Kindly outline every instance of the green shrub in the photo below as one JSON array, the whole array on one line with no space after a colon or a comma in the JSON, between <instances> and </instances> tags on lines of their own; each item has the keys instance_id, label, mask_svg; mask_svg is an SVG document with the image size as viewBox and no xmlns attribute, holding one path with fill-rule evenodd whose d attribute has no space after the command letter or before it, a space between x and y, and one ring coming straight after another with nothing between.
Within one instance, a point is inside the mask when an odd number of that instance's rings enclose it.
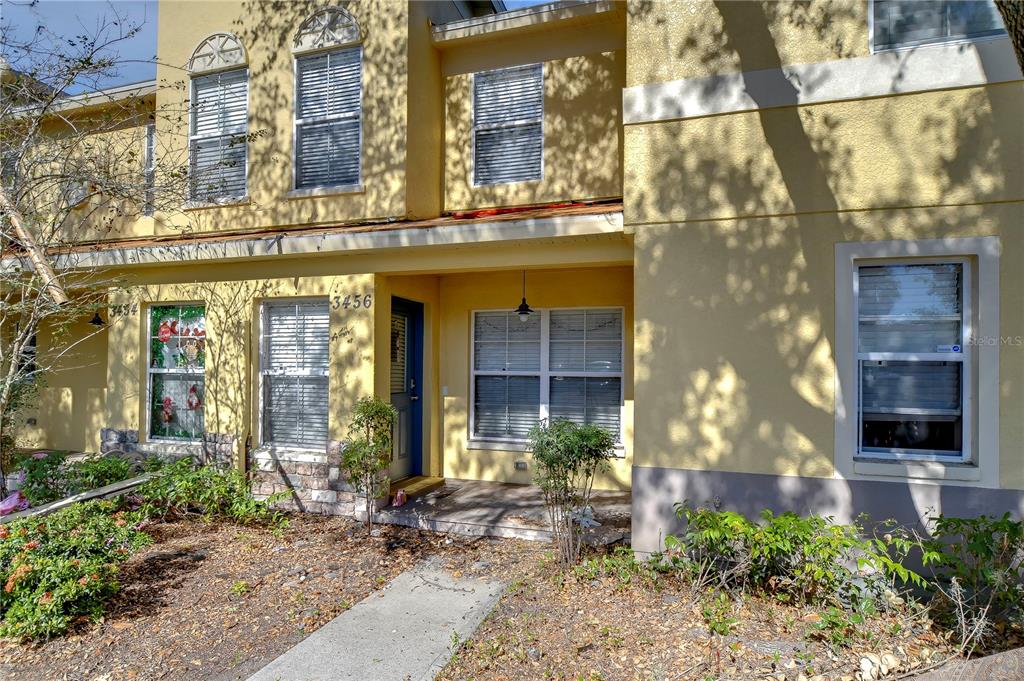
<instances>
[{"instance_id":1,"label":"green shrub","mask_svg":"<svg viewBox=\"0 0 1024 681\"><path fill-rule=\"evenodd\" d=\"M670 558L702 580L716 582L724 589L748 589L773 594L784 600L829 601L852 607L864 600L876 598L896 582L923 586L925 580L902 564L914 544L903 533L886 524L891 530L881 537L867 537L861 524L842 525L820 516L802 517L789 512L776 515L769 510L762 511L761 522L754 522L735 512L714 510L677 504L677 513L687 521L687 531L682 539L672 536L666 538L666 549Z\"/></svg>"},{"instance_id":2,"label":"green shrub","mask_svg":"<svg viewBox=\"0 0 1024 681\"><path fill-rule=\"evenodd\" d=\"M389 487L388 473L392 456L392 434L397 412L393 405L377 397L364 397L357 402L353 410L350 426L350 441L344 450L342 464L348 482L364 497L367 515L367 530L372 531L375 501L385 494Z\"/></svg>"},{"instance_id":3,"label":"green shrub","mask_svg":"<svg viewBox=\"0 0 1024 681\"><path fill-rule=\"evenodd\" d=\"M929 519L932 538L921 540L922 563L932 569L937 593L942 600L955 598L961 602L961 606L981 617L991 619L1020 619L1024 613L1024 522L1012 520L1007 512L1001 518L983 515L976 518L958 518L939 515Z\"/></svg>"},{"instance_id":4,"label":"green shrub","mask_svg":"<svg viewBox=\"0 0 1024 681\"><path fill-rule=\"evenodd\" d=\"M264 501L253 498L248 480L236 469L222 469L209 465L196 467L190 459L182 459L159 469L152 478L138 488L135 493L144 500L140 511L149 517L190 516L200 516L206 519L227 520L240 523L282 522L281 515L271 507L273 503L287 497L286 493L276 494Z\"/></svg>"},{"instance_id":5,"label":"green shrub","mask_svg":"<svg viewBox=\"0 0 1024 681\"><path fill-rule=\"evenodd\" d=\"M24 475L22 491L34 507L76 494L130 478L135 472L134 463L115 455L93 456L69 462L67 452L57 451L42 451L23 458L18 467Z\"/></svg>"},{"instance_id":6,"label":"green shrub","mask_svg":"<svg viewBox=\"0 0 1024 681\"><path fill-rule=\"evenodd\" d=\"M589 581L602 577L609 577L615 579L621 588L636 582L651 584L657 582L660 573L664 571L662 563L655 561L637 561L633 549L623 546L616 546L611 552L582 560L580 564L574 567L574 571L578 578Z\"/></svg>"},{"instance_id":7,"label":"green shrub","mask_svg":"<svg viewBox=\"0 0 1024 681\"><path fill-rule=\"evenodd\" d=\"M529 447L534 463L534 481L543 492L554 540L563 565L575 565L579 560L584 528L589 521L587 516L595 475L607 468L607 461L613 457L615 439L613 433L594 425L579 425L571 421L558 419L550 423L543 421L530 430Z\"/></svg>"},{"instance_id":8,"label":"green shrub","mask_svg":"<svg viewBox=\"0 0 1024 681\"><path fill-rule=\"evenodd\" d=\"M117 590L117 565L150 541L147 535L139 531L137 514L117 512L114 502L94 501L75 505L44 517L25 518L0 528L0 626L0 636L23 639L34 638L46 639L64 632L78 618L96 619L102 615L104 605Z\"/></svg>"}]
</instances>

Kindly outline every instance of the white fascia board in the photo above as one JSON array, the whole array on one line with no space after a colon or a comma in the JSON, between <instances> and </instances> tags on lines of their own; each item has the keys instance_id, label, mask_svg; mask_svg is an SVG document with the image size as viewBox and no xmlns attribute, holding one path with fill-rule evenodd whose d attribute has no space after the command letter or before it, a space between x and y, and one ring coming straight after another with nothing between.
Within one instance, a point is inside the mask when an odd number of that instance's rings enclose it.
<instances>
[{"instance_id":1,"label":"white fascia board","mask_svg":"<svg viewBox=\"0 0 1024 681\"><path fill-rule=\"evenodd\" d=\"M781 107L877 97L1017 81L1024 79L1009 39L1003 37L976 41L924 46L909 50L880 52L869 56L751 71L633 86L623 90L624 125L638 124Z\"/></svg>"},{"instance_id":2,"label":"white fascia board","mask_svg":"<svg viewBox=\"0 0 1024 681\"><path fill-rule=\"evenodd\" d=\"M200 262L298 256L337 253L351 254L355 252L387 249L487 243L623 233L623 217L620 211L587 215L572 215L533 219L509 220L415 228L360 232L340 232L303 235L278 234L211 242L197 241L164 245L129 246L118 248L70 253L57 257L55 263L58 267L75 269L153 264L173 262Z\"/></svg>"}]
</instances>

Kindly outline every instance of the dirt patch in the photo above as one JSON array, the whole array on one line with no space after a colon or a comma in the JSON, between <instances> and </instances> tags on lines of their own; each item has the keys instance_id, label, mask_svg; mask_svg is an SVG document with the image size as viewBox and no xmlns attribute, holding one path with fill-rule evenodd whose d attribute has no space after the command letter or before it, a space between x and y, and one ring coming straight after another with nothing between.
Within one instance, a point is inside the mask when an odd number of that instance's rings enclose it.
<instances>
[{"instance_id":1,"label":"dirt patch","mask_svg":"<svg viewBox=\"0 0 1024 681\"><path fill-rule=\"evenodd\" d=\"M83 625L63 638L38 645L0 642L0 678L90 680L151 679L244 679L334 617L388 583L393 578L425 556L440 555L454 570L478 553L493 554L492 540L455 538L392 526L381 527L380 537L368 537L363 527L348 519L296 515L288 529L278 535L266 529L181 521L152 526L155 543L123 564L120 575L122 590L110 605L103 623Z\"/></svg>"},{"instance_id":2,"label":"dirt patch","mask_svg":"<svg viewBox=\"0 0 1024 681\"><path fill-rule=\"evenodd\" d=\"M701 601L680 579L661 577L656 584L617 577L563 574L552 564L545 546L523 547L517 562L501 567L510 587L492 615L463 646L438 678L452 681L464 679L746 679L857 679L863 657L885 663L890 679L911 670L925 670L948 657L952 648L920 613L892 612L870 617L851 632L850 647L832 646L821 640L824 609L792 606L765 598L726 599L723 609L709 608L710 619L726 624L722 634L711 632L707 595Z\"/></svg>"}]
</instances>

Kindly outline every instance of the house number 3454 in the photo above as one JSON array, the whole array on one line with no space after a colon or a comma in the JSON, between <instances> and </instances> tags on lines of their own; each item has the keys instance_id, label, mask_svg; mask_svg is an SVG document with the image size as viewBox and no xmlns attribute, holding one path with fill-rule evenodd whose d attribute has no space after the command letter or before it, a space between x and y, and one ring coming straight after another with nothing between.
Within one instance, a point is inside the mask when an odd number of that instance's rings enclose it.
<instances>
[{"instance_id":1,"label":"house number 3454","mask_svg":"<svg viewBox=\"0 0 1024 681\"><path fill-rule=\"evenodd\" d=\"M334 296L332 300L332 306L335 310L340 309L349 309L370 308L372 305L372 294L367 293L365 294L358 293L344 295Z\"/></svg>"}]
</instances>

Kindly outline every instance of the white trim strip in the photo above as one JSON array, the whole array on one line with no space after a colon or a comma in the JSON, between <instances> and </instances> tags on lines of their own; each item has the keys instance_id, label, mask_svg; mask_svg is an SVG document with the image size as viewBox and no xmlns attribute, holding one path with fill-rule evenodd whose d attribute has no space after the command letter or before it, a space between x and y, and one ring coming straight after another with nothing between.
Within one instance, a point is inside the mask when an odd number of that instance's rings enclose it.
<instances>
[{"instance_id":1,"label":"white trim strip","mask_svg":"<svg viewBox=\"0 0 1024 681\"><path fill-rule=\"evenodd\" d=\"M907 51L883 52L869 56L815 63L784 66L780 69L769 69L640 85L623 89L623 117L625 125L682 119L779 107L803 105L1017 81L1024 79L1008 37L968 43L930 45Z\"/></svg>"},{"instance_id":2,"label":"white trim strip","mask_svg":"<svg viewBox=\"0 0 1024 681\"><path fill-rule=\"evenodd\" d=\"M169 262L187 262L335 253L351 253L357 251L424 246L453 245L623 233L623 214L619 211L586 215L571 215L532 219L508 220L370 232L346 232L306 235L292 235L282 234L215 242L196 241L182 244L128 247L88 252L77 252L58 256L56 265L63 268L111 267ZM0 266L19 267L26 265L20 259L8 258L0 262Z\"/></svg>"}]
</instances>

